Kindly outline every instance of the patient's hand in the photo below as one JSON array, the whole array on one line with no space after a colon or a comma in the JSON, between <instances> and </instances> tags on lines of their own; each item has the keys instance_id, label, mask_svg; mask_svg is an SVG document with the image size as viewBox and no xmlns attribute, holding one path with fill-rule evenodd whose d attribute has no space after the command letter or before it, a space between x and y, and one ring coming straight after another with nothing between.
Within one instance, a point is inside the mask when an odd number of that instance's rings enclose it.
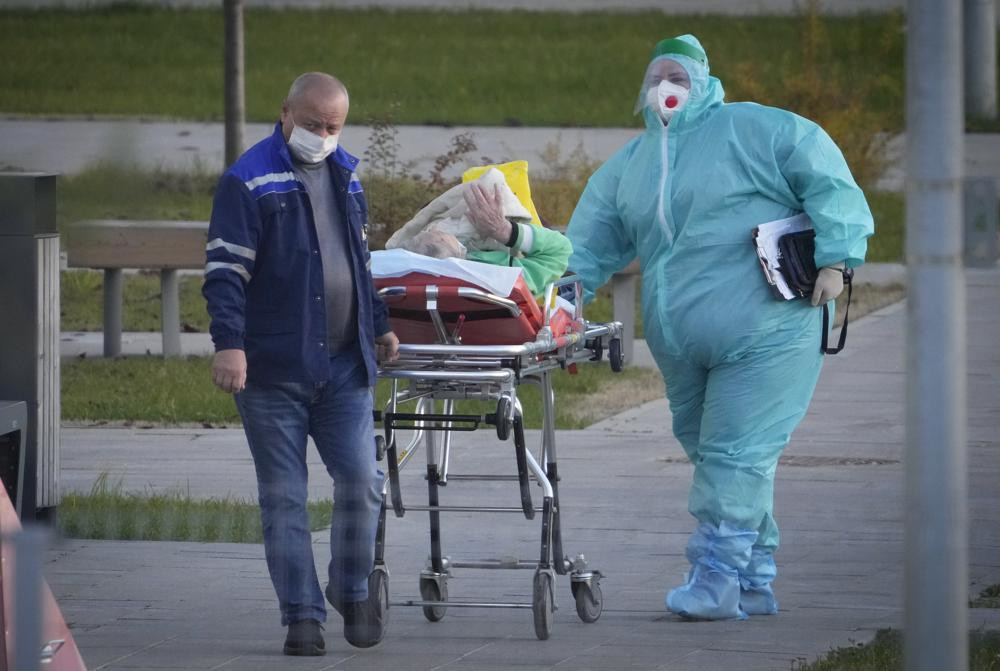
<instances>
[{"instance_id":1,"label":"patient's hand","mask_svg":"<svg viewBox=\"0 0 1000 671\"><path fill-rule=\"evenodd\" d=\"M501 191L498 185L494 186L493 194L489 195L479 184L473 183L464 192L464 198L468 208L468 217L471 222L482 235L489 237L503 244L507 243L511 236L513 224L503 216Z\"/></svg>"}]
</instances>

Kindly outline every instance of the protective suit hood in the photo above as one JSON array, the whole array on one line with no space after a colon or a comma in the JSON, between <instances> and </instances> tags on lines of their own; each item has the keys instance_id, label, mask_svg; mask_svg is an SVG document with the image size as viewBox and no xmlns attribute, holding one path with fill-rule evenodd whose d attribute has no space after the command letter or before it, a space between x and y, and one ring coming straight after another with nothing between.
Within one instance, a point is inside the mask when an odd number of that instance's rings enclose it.
<instances>
[{"instance_id":1,"label":"protective suit hood","mask_svg":"<svg viewBox=\"0 0 1000 671\"><path fill-rule=\"evenodd\" d=\"M724 100L724 90L719 79L709 74L709 65L697 61L693 58L683 54L668 53L654 56L647 67L640 91L637 107L641 107L647 129L660 131L665 127L656 111L645 104L648 89L653 85L651 71L654 65L661 60L670 59L681 65L687 73L691 83L690 95L684 108L674 114L670 121L669 127L680 132L695 127L702 121L709 110L722 104ZM704 53L700 43L695 36L687 34L674 38L691 45Z\"/></svg>"}]
</instances>

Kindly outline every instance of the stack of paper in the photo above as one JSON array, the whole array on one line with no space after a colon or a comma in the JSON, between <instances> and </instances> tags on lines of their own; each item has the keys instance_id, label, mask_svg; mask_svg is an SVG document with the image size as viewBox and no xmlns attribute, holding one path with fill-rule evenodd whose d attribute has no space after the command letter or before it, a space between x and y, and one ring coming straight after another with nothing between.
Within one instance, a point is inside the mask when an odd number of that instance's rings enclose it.
<instances>
[{"instance_id":1,"label":"stack of paper","mask_svg":"<svg viewBox=\"0 0 1000 671\"><path fill-rule=\"evenodd\" d=\"M808 216L803 213L792 217L776 220L759 225L755 230L754 240L758 256L766 277L776 293L786 300L791 300L798 297L789 287L779 268L781 259L778 247L778 239L783 235L813 228L812 223Z\"/></svg>"}]
</instances>

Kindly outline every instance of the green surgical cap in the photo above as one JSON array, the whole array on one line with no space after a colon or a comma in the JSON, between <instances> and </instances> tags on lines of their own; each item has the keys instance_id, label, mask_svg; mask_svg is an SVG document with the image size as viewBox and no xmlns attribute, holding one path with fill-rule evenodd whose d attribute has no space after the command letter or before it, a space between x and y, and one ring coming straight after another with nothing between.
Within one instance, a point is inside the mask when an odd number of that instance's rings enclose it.
<instances>
[{"instance_id":1,"label":"green surgical cap","mask_svg":"<svg viewBox=\"0 0 1000 671\"><path fill-rule=\"evenodd\" d=\"M658 57L672 54L687 56L703 66L708 67L708 61L707 56L703 50L679 38L662 39L655 47L651 60Z\"/></svg>"}]
</instances>

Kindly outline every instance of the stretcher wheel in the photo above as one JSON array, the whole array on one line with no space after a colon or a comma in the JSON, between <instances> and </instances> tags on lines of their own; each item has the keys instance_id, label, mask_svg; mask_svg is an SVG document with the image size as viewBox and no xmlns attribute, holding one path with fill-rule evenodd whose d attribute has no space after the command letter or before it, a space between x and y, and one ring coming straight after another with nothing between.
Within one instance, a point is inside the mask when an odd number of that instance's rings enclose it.
<instances>
[{"instance_id":1,"label":"stretcher wheel","mask_svg":"<svg viewBox=\"0 0 1000 671\"><path fill-rule=\"evenodd\" d=\"M537 572L534 577L532 606L534 625L536 635L539 640L547 640L550 636L553 617L552 584L552 576L546 572Z\"/></svg>"},{"instance_id":2,"label":"stretcher wheel","mask_svg":"<svg viewBox=\"0 0 1000 671\"><path fill-rule=\"evenodd\" d=\"M589 360L593 362L598 362L602 360L604 353L604 346L601 338L594 338L596 339L589 340L585 342L585 346L592 351L592 355Z\"/></svg>"},{"instance_id":3,"label":"stretcher wheel","mask_svg":"<svg viewBox=\"0 0 1000 671\"><path fill-rule=\"evenodd\" d=\"M609 347L608 356L611 367L614 372L620 372L623 370L625 362L620 338L612 338L609 342Z\"/></svg>"},{"instance_id":4,"label":"stretcher wheel","mask_svg":"<svg viewBox=\"0 0 1000 671\"><path fill-rule=\"evenodd\" d=\"M588 582L574 582L571 584L576 606L576 610L578 615L583 622L590 623L596 622L599 618L603 609L603 598L602 591L598 582L596 580Z\"/></svg>"},{"instance_id":5,"label":"stretcher wheel","mask_svg":"<svg viewBox=\"0 0 1000 671\"><path fill-rule=\"evenodd\" d=\"M432 601L447 602L448 598L447 589L447 584L445 580L438 581L430 578L420 578L420 592L422 600L427 601ZM435 622L440 621L444 617L447 610L446 606L423 606L422 610L426 619L431 622Z\"/></svg>"},{"instance_id":6,"label":"stretcher wheel","mask_svg":"<svg viewBox=\"0 0 1000 671\"><path fill-rule=\"evenodd\" d=\"M496 415L496 428L498 439L505 442L509 438L512 426L511 415L511 401L508 397L504 396L498 400Z\"/></svg>"},{"instance_id":7,"label":"stretcher wheel","mask_svg":"<svg viewBox=\"0 0 1000 671\"><path fill-rule=\"evenodd\" d=\"M376 566L369 576L368 580L369 600L372 594L378 595L375 604L381 620L386 627L388 623L389 595L388 594L388 575L385 569L380 566Z\"/></svg>"},{"instance_id":8,"label":"stretcher wheel","mask_svg":"<svg viewBox=\"0 0 1000 671\"><path fill-rule=\"evenodd\" d=\"M380 462L384 459L386 451L386 441L384 437L380 435L375 435L375 447L376 461Z\"/></svg>"}]
</instances>

